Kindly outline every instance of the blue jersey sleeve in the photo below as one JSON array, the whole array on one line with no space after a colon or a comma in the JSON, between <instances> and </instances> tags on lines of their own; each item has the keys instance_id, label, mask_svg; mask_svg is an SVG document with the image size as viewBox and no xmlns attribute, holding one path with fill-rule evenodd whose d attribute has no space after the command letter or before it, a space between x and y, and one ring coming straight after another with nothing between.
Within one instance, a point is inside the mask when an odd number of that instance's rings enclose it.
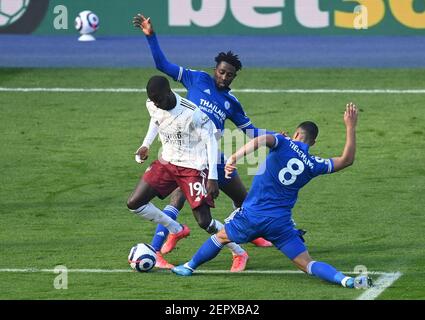
<instances>
[{"instance_id":1,"label":"blue jersey sleeve","mask_svg":"<svg viewBox=\"0 0 425 320\"><path fill-rule=\"evenodd\" d=\"M265 130L267 129L262 129L256 128L251 122L250 124L241 128L240 128L246 135L252 139L253 138L263 135L267 134L274 135L276 134L276 132Z\"/></svg>"},{"instance_id":2,"label":"blue jersey sleeve","mask_svg":"<svg viewBox=\"0 0 425 320\"><path fill-rule=\"evenodd\" d=\"M195 83L196 83L199 77L203 72L184 68L175 64L169 62L160 48L158 40L155 34L152 35L146 37L157 69L171 77L176 81L180 82L188 89Z\"/></svg>"},{"instance_id":3,"label":"blue jersey sleeve","mask_svg":"<svg viewBox=\"0 0 425 320\"><path fill-rule=\"evenodd\" d=\"M310 156L313 161L315 165L314 164L313 174L316 176L325 174L329 174L334 172L334 164L332 159L325 159L315 156Z\"/></svg>"},{"instance_id":4,"label":"blue jersey sleeve","mask_svg":"<svg viewBox=\"0 0 425 320\"><path fill-rule=\"evenodd\" d=\"M272 134L274 135L276 140L274 146L269 149L274 150L280 149L286 147L290 146L289 145L290 138L288 137L286 137L279 133L266 133L268 134Z\"/></svg>"},{"instance_id":5,"label":"blue jersey sleeve","mask_svg":"<svg viewBox=\"0 0 425 320\"><path fill-rule=\"evenodd\" d=\"M157 69L171 77L178 82L178 79L181 74L182 67L169 62L166 58L161 49L155 34L146 37Z\"/></svg>"},{"instance_id":6,"label":"blue jersey sleeve","mask_svg":"<svg viewBox=\"0 0 425 320\"><path fill-rule=\"evenodd\" d=\"M199 79L204 72L202 71L193 70L189 69L184 69L182 68L180 72L179 76L176 80L180 82L184 85L185 88L189 90L195 83L199 82Z\"/></svg>"},{"instance_id":7,"label":"blue jersey sleeve","mask_svg":"<svg viewBox=\"0 0 425 320\"><path fill-rule=\"evenodd\" d=\"M236 100L233 104L234 110L229 117L230 120L249 137L252 138L266 134L275 134L275 132L269 131L265 129L260 129L254 126L249 118L244 111L240 103L234 98Z\"/></svg>"}]
</instances>

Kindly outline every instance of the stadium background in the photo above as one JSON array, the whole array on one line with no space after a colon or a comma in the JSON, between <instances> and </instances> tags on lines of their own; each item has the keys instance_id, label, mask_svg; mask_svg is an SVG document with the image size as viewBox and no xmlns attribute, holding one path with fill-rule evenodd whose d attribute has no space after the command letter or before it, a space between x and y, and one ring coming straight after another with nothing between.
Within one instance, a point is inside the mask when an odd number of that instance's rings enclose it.
<instances>
[{"instance_id":1,"label":"stadium background","mask_svg":"<svg viewBox=\"0 0 425 320\"><path fill-rule=\"evenodd\" d=\"M206 299L357 299L361 294L325 284L298 274L249 274L232 276L233 282L228 282L229 275L205 274L182 281L160 271L146 275L121 273L70 273L68 290L58 290L53 287L54 272L30 272L62 265L76 269L125 269L127 250L137 241L149 241L154 228L125 212L125 199L142 171L132 160L132 155L146 129L147 117L142 110L145 93L138 91L155 72L145 37L131 26L132 17L140 11L151 17L162 48L169 60L180 65L211 70L214 56L220 51L232 50L240 55L244 68L233 85L238 96L255 125L290 129L306 118L315 119L321 128L321 141L314 152L328 156L340 151L342 140L340 110L348 101L355 100L361 109L358 162L349 172L317 182L303 192L295 212L297 223L309 230L308 240L313 254L347 270L360 263L380 272L400 272L404 275L375 299L424 299L423 279L425 263L422 252L424 220L422 214L423 201L418 190L424 190L424 136L425 0L310 1L174 0L165 1L17 0L26 5L19 19L10 24L0 21L0 78L1 144L4 151L1 157L1 224L3 229L0 267L1 299ZM277 252L247 246L252 255L249 270L296 270ZM88 8L100 17L100 26L94 43L81 43L73 26L75 15ZM182 217L194 230L192 236L171 258L175 263L185 261L206 237L195 225L186 205ZM368 29L356 30L351 23L357 16L354 9L361 4L367 7L371 24ZM214 214L222 220L232 208L223 194ZM226 270L229 262L224 253L205 270ZM130 285L142 281L146 290L142 293ZM181 290L169 285L170 280L182 285ZM244 177L248 187L252 177ZM7 1L0 0L0 11Z\"/></svg>"}]
</instances>

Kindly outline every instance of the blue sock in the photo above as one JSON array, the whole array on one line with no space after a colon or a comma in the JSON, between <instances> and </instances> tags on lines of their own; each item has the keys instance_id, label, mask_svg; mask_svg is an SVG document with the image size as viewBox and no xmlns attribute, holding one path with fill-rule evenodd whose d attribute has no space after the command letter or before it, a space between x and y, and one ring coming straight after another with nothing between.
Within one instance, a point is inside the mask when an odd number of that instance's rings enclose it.
<instances>
[{"instance_id":1,"label":"blue sock","mask_svg":"<svg viewBox=\"0 0 425 320\"><path fill-rule=\"evenodd\" d=\"M187 264L191 269L195 269L202 264L216 257L223 247L223 246L217 239L216 235L212 235L198 250L192 258Z\"/></svg>"},{"instance_id":2,"label":"blue sock","mask_svg":"<svg viewBox=\"0 0 425 320\"><path fill-rule=\"evenodd\" d=\"M337 270L332 266L323 262L313 261L308 264L307 268L307 272L323 280L338 284L342 284L341 282L346 276L342 273Z\"/></svg>"},{"instance_id":3,"label":"blue sock","mask_svg":"<svg viewBox=\"0 0 425 320\"><path fill-rule=\"evenodd\" d=\"M151 244L156 251L160 251L161 248L167 237L169 233L168 229L162 225L158 225L152 240ZM179 213L179 211L174 207L170 205L167 205L163 210L163 212L174 220L176 220Z\"/></svg>"}]
</instances>

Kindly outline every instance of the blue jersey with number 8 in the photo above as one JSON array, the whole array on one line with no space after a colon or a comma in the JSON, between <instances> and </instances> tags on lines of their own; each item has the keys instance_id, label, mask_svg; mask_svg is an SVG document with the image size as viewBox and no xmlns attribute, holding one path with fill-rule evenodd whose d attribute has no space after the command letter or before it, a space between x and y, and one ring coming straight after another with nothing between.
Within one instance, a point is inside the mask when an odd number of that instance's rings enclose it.
<instances>
[{"instance_id":1,"label":"blue jersey with number 8","mask_svg":"<svg viewBox=\"0 0 425 320\"><path fill-rule=\"evenodd\" d=\"M286 216L290 219L291 211L297 200L299 190L313 178L319 175L333 172L333 163L332 159L324 159L310 155L308 151L309 145L298 141L294 141L289 138L279 134L275 134L276 141L266 159L261 165L255 176L249 193L243 204L243 208L251 214L268 216L273 217Z\"/></svg>"}]
</instances>

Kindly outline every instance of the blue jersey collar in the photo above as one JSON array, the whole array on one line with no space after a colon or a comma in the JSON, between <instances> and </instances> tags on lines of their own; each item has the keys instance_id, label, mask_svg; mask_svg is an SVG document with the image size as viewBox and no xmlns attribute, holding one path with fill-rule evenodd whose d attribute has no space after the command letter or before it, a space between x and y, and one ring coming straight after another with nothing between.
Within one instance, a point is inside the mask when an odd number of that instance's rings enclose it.
<instances>
[{"instance_id":1,"label":"blue jersey collar","mask_svg":"<svg viewBox=\"0 0 425 320\"><path fill-rule=\"evenodd\" d=\"M301 149L306 152L310 151L309 150L310 145L309 147L309 145L300 141L296 141L292 140L295 144L297 144L300 148Z\"/></svg>"}]
</instances>

